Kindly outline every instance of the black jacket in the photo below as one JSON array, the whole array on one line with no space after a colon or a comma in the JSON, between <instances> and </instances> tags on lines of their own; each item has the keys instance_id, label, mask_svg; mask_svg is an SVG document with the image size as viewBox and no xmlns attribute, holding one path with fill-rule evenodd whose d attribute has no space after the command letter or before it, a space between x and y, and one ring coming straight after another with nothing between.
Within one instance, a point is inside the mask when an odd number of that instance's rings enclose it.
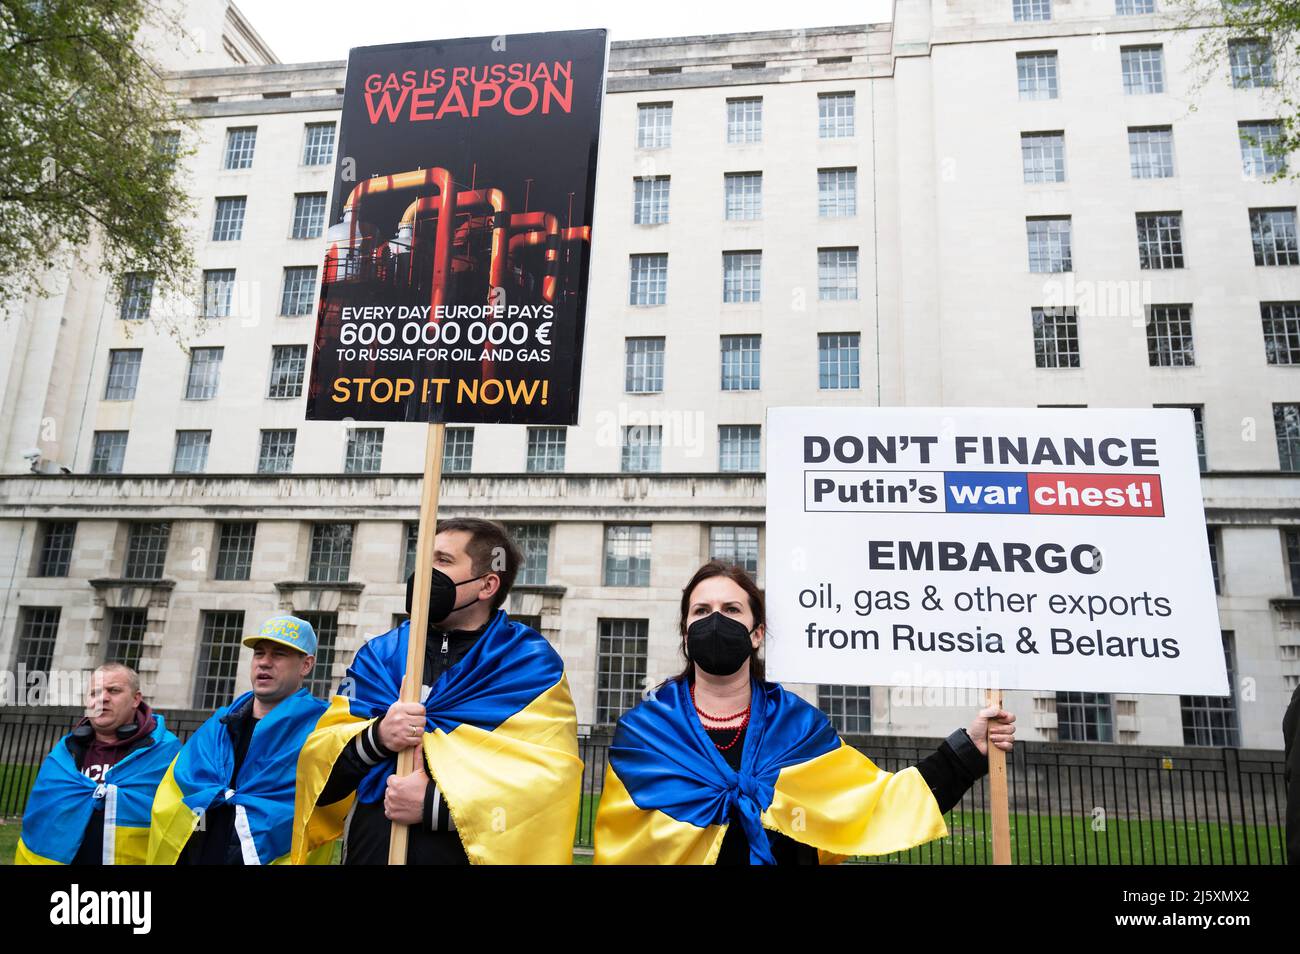
<instances>
[{"instance_id":1,"label":"black jacket","mask_svg":"<svg viewBox=\"0 0 1300 954\"><path fill-rule=\"evenodd\" d=\"M244 865L243 851L235 826L235 807L225 802L206 808L199 828L194 831L177 860L177 865ZM253 701L251 697L242 707L226 714L220 720L229 733L234 752L234 766L227 784L231 788L236 788L240 771L246 755L257 720L253 712Z\"/></svg>"},{"instance_id":2,"label":"black jacket","mask_svg":"<svg viewBox=\"0 0 1300 954\"><path fill-rule=\"evenodd\" d=\"M1284 748L1284 780L1286 795L1285 815L1287 856L1289 865L1300 865L1300 738L1296 738L1300 731L1300 686L1298 686L1284 715L1282 725Z\"/></svg>"}]
</instances>

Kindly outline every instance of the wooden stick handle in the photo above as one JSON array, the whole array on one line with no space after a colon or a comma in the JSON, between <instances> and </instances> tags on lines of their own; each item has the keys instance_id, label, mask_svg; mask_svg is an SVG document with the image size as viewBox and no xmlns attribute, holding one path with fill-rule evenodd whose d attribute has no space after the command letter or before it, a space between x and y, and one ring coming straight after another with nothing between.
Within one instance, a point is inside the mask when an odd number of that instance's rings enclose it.
<instances>
[{"instance_id":1,"label":"wooden stick handle","mask_svg":"<svg viewBox=\"0 0 1300 954\"><path fill-rule=\"evenodd\" d=\"M1010 843L1008 783L1005 751L993 746L991 741L987 741L990 785L990 800L993 854L993 865L1008 865L1012 864ZM1002 689L991 689L986 691L986 706L995 706L1002 709Z\"/></svg>"}]
</instances>

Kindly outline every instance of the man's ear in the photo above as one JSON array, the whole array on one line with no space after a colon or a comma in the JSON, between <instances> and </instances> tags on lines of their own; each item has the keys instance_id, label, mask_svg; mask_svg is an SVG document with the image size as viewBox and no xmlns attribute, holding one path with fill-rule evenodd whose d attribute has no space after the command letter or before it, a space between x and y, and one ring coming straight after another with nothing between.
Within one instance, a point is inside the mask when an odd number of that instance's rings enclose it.
<instances>
[{"instance_id":1,"label":"man's ear","mask_svg":"<svg viewBox=\"0 0 1300 954\"><path fill-rule=\"evenodd\" d=\"M495 573L489 573L485 578L485 585L479 594L479 599L491 599L501 588L501 581L500 576Z\"/></svg>"},{"instance_id":2,"label":"man's ear","mask_svg":"<svg viewBox=\"0 0 1300 954\"><path fill-rule=\"evenodd\" d=\"M314 655L305 655L302 661L301 674L304 677L308 676L314 668L316 659Z\"/></svg>"}]
</instances>

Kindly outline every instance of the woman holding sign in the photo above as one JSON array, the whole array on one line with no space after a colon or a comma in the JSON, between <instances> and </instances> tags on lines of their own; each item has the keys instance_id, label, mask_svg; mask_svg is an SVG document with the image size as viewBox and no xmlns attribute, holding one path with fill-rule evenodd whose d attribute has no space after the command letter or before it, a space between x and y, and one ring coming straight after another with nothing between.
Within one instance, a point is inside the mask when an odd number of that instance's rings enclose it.
<instances>
[{"instance_id":1,"label":"woman holding sign","mask_svg":"<svg viewBox=\"0 0 1300 954\"><path fill-rule=\"evenodd\" d=\"M897 852L949 834L942 817L987 770L987 744L1009 751L1014 739L1014 716L994 706L980 711L967 730L957 730L920 764L897 773L887 773L840 739L825 714L777 684L766 682L759 651L764 635L765 610L761 592L743 569L713 561L698 569L682 593L680 627L687 667L618 720L595 829L595 864L815 864L839 861L851 855Z\"/></svg>"}]
</instances>

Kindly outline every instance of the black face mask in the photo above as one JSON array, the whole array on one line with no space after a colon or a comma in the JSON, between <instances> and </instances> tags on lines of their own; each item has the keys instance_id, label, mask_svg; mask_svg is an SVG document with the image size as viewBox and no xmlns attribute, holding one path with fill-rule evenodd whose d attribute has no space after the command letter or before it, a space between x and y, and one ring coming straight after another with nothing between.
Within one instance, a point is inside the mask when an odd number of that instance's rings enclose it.
<instances>
[{"instance_id":1,"label":"black face mask","mask_svg":"<svg viewBox=\"0 0 1300 954\"><path fill-rule=\"evenodd\" d=\"M455 606L456 589L459 585L483 578L487 573L457 582L435 567L432 571L428 616L430 625L442 622L453 612L471 605L477 601L477 596L461 606ZM409 616L412 612L413 602L414 574L407 580L406 611Z\"/></svg>"},{"instance_id":2,"label":"black face mask","mask_svg":"<svg viewBox=\"0 0 1300 954\"><path fill-rule=\"evenodd\" d=\"M737 672L754 651L749 637L751 630L747 630L741 623L716 611L707 617L695 621L687 628L687 657L705 672L717 676L727 676Z\"/></svg>"}]
</instances>

